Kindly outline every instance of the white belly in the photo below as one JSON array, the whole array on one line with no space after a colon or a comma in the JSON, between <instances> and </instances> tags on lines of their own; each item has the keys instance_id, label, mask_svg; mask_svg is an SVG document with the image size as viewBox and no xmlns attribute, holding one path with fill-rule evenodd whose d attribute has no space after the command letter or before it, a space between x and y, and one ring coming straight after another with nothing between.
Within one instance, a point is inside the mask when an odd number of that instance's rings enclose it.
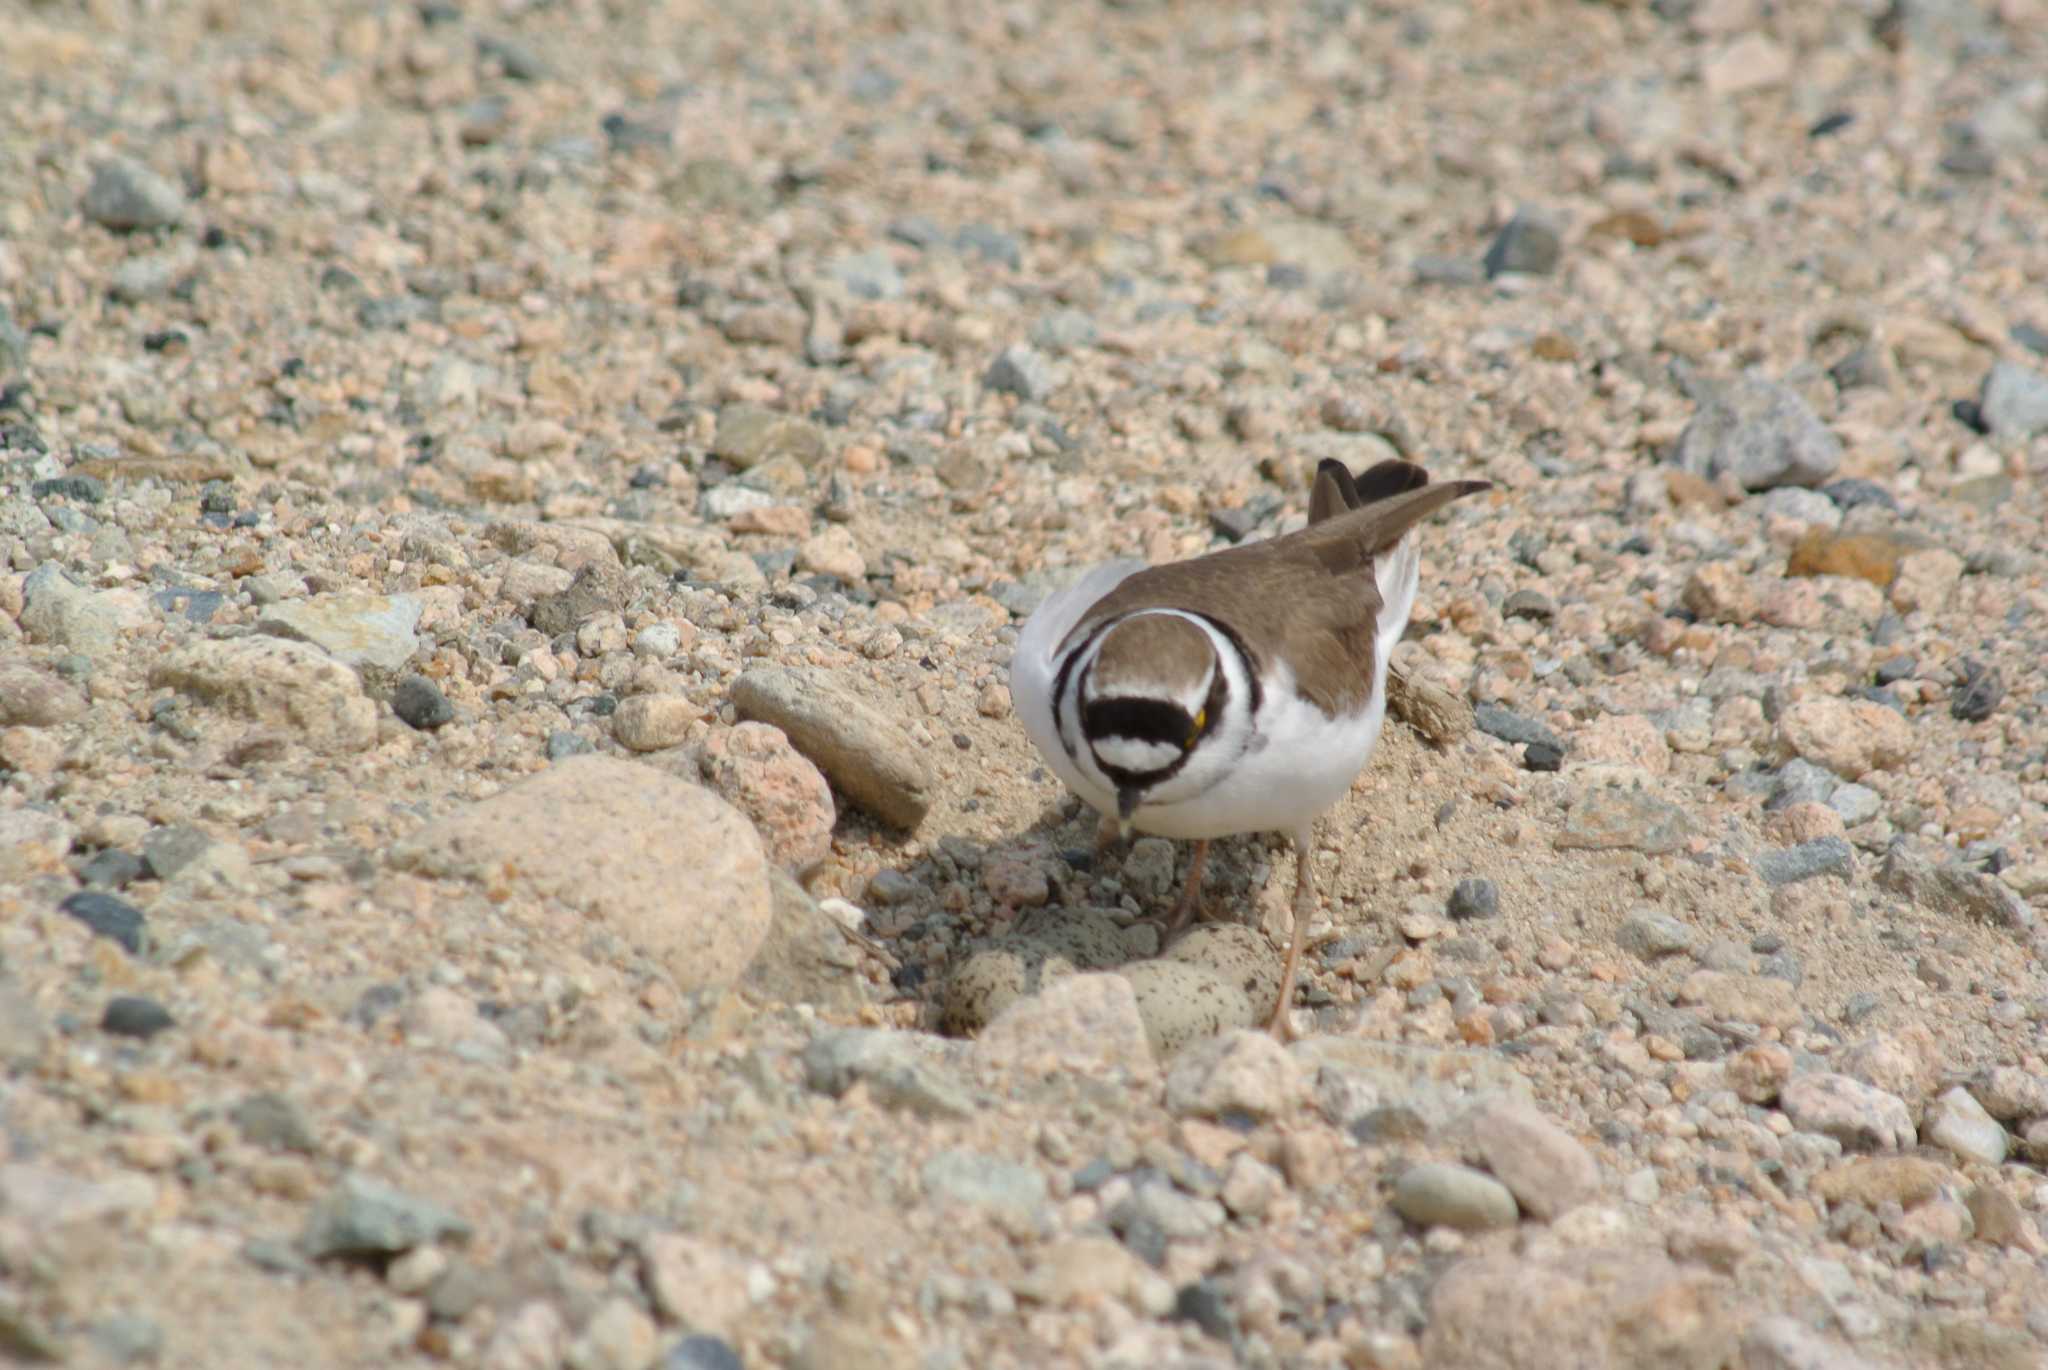
<instances>
[{"instance_id":1,"label":"white belly","mask_svg":"<svg viewBox=\"0 0 2048 1370\"><path fill-rule=\"evenodd\" d=\"M1253 744L1239 757L1228 777L1197 796L1174 805L1142 807L1132 817L1138 831L1174 838L1196 839L1267 830L1298 832L1342 799L1371 756L1385 715L1384 687L1375 691L1366 710L1352 719L1332 720L1294 694L1290 683L1284 690L1273 690ZM1114 795L1083 795L1100 810L1114 813Z\"/></svg>"}]
</instances>

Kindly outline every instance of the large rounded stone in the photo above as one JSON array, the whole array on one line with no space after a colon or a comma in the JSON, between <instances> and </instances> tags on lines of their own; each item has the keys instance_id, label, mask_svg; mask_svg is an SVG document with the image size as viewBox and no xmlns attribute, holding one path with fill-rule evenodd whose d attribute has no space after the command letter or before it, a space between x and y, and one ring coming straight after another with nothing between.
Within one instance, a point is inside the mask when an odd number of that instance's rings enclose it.
<instances>
[{"instance_id":1,"label":"large rounded stone","mask_svg":"<svg viewBox=\"0 0 2048 1370\"><path fill-rule=\"evenodd\" d=\"M755 955L771 923L767 857L750 821L712 792L638 763L587 754L570 759L430 825L393 848L392 864L426 875L462 879L561 905L594 919L665 967L684 992L731 984Z\"/></svg>"}]
</instances>

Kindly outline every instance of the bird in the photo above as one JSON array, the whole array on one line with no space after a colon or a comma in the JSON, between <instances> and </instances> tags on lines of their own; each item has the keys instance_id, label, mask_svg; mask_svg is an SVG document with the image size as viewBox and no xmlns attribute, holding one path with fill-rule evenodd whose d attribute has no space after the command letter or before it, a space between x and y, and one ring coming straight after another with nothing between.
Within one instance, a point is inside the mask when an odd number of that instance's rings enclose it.
<instances>
[{"instance_id":1,"label":"bird","mask_svg":"<svg viewBox=\"0 0 2048 1370\"><path fill-rule=\"evenodd\" d=\"M1058 779L1101 815L1107 835L1139 833L1196 841L1189 879L1166 929L1171 935L1197 905L1209 841L1240 833L1278 831L1291 835L1297 856L1292 935L1268 1028L1283 1038L1293 1035L1289 1013L1315 896L1311 859L1313 823L1343 798L1373 752L1385 715L1389 655L1410 621L1420 579L1419 521L1456 500L1492 488L1484 479L1433 481L1422 465L1385 460L1355 476L1343 462L1325 458L1313 477L1307 526L1298 531L1159 566L1123 559L1099 565L1037 607L1019 634L1009 673L1014 712Z\"/></svg>"}]
</instances>

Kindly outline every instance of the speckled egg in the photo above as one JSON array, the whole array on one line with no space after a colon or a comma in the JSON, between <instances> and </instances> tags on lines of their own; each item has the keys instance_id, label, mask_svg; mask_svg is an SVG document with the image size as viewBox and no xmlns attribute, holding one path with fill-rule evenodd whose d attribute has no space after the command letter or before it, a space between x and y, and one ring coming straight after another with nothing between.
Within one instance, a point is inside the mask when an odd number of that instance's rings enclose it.
<instances>
[{"instance_id":1,"label":"speckled egg","mask_svg":"<svg viewBox=\"0 0 2048 1370\"><path fill-rule=\"evenodd\" d=\"M1233 1028L1253 1026L1255 1009L1245 992L1211 966L1185 960L1159 959L1132 964L1121 972L1131 984L1152 1052L1161 1059L1195 1042Z\"/></svg>"},{"instance_id":2,"label":"speckled egg","mask_svg":"<svg viewBox=\"0 0 2048 1370\"><path fill-rule=\"evenodd\" d=\"M1263 934L1249 926L1229 923L1205 923L1184 934L1167 948L1162 959L1198 965L1213 970L1228 983L1238 988L1253 1005L1272 1006L1279 992L1283 955Z\"/></svg>"}]
</instances>

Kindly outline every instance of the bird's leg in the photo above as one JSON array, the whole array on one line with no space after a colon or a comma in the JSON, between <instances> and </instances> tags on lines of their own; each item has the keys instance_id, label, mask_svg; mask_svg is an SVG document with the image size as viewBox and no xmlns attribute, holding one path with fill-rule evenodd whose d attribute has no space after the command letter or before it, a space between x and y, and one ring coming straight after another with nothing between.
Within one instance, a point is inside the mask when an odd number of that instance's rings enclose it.
<instances>
[{"instance_id":1,"label":"bird's leg","mask_svg":"<svg viewBox=\"0 0 2048 1370\"><path fill-rule=\"evenodd\" d=\"M1177 932L1185 925L1191 915L1204 918L1206 914L1202 907L1202 886L1210 840L1205 838L1196 841L1192 857L1190 872L1180 898L1169 918L1164 930L1167 936Z\"/></svg>"},{"instance_id":2,"label":"bird's leg","mask_svg":"<svg viewBox=\"0 0 2048 1370\"><path fill-rule=\"evenodd\" d=\"M1102 863L1110 851L1121 838L1121 826L1114 816L1105 814L1100 817L1095 840L1094 854L1097 864Z\"/></svg>"},{"instance_id":3,"label":"bird's leg","mask_svg":"<svg viewBox=\"0 0 2048 1370\"><path fill-rule=\"evenodd\" d=\"M1309 922L1315 903L1311 858L1312 846L1312 825L1297 832L1294 837L1297 854L1296 888L1293 911L1294 923L1290 947L1283 966L1278 999L1268 1027L1283 1042L1297 1040L1290 1013L1300 961L1306 945Z\"/></svg>"}]
</instances>

